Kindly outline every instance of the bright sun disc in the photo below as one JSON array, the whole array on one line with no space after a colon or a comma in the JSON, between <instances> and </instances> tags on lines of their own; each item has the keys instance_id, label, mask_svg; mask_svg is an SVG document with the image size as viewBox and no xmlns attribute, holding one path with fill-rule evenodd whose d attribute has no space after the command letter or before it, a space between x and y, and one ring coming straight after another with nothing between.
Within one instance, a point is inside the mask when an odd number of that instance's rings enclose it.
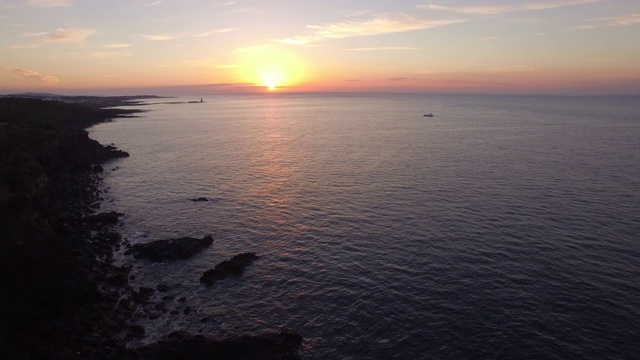
<instances>
[{"instance_id":1,"label":"bright sun disc","mask_svg":"<svg viewBox=\"0 0 640 360\"><path fill-rule=\"evenodd\" d=\"M305 72L304 65L293 53L268 47L255 47L246 49L238 54L239 58L237 69L240 81L250 83L261 86L266 90L271 91L282 89L300 82Z\"/></svg>"},{"instance_id":2,"label":"bright sun disc","mask_svg":"<svg viewBox=\"0 0 640 360\"><path fill-rule=\"evenodd\" d=\"M279 73L275 72L268 72L263 75L262 82L263 85L267 86L270 91L274 90L282 81L282 77Z\"/></svg>"}]
</instances>

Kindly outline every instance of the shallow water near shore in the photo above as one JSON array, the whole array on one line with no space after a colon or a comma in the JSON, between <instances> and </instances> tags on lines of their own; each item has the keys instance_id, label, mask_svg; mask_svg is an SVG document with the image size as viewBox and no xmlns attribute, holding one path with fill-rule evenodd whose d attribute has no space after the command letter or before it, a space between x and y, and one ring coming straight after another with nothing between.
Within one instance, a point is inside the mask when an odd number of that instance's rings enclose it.
<instances>
[{"instance_id":1,"label":"shallow water near shore","mask_svg":"<svg viewBox=\"0 0 640 360\"><path fill-rule=\"evenodd\" d=\"M140 118L121 119L89 128L91 137L129 152L132 157L107 163L108 200L102 208L125 212L122 234L134 243L174 237L214 235L214 245L191 259L159 264L119 257L135 263L133 286L169 284L169 296L186 296L186 303L169 300L167 308L180 310L179 315L165 314L154 320L141 320L149 335L139 343L151 342L177 329L223 336L282 329L296 330L306 339L302 355L306 359L519 358L631 358L640 354L640 243L640 98L607 98L433 95L271 95L203 96L205 104L151 104ZM238 253L249 251L261 256L240 278L223 280L211 288L198 282L202 272ZM207 196L208 203L188 200Z\"/></svg>"}]
</instances>

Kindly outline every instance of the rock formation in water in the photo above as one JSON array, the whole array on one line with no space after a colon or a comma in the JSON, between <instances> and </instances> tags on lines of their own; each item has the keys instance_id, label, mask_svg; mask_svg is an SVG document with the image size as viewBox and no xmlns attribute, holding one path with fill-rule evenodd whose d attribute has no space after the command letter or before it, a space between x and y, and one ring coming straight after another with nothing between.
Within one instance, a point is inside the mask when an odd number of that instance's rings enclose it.
<instances>
[{"instance_id":1,"label":"rock formation in water","mask_svg":"<svg viewBox=\"0 0 640 360\"><path fill-rule=\"evenodd\" d=\"M216 281L224 279L231 276L241 276L247 266L253 263L253 261L259 258L255 253L241 253L228 260L226 260L216 265L214 269L211 269L204 272L200 279L200 281L208 285L213 285Z\"/></svg>"},{"instance_id":2,"label":"rock formation in water","mask_svg":"<svg viewBox=\"0 0 640 360\"><path fill-rule=\"evenodd\" d=\"M124 253L127 255L132 254L134 257L147 259L151 261L158 262L169 260L188 259L213 243L213 239L211 234L200 239L187 237L154 241L149 243L139 244L135 244Z\"/></svg>"}]
</instances>

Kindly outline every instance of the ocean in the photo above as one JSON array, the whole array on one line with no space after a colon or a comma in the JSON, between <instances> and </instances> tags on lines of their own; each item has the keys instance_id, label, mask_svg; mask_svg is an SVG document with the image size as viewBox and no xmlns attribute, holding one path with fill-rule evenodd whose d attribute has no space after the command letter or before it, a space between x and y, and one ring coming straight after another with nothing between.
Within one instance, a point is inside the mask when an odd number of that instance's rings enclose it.
<instances>
[{"instance_id":1,"label":"ocean","mask_svg":"<svg viewBox=\"0 0 640 360\"><path fill-rule=\"evenodd\" d=\"M179 329L222 337L283 329L295 330L305 338L302 359L499 359L640 358L640 97L562 97L366 94L203 95L204 103L166 104L199 100L200 96L150 100L139 118L118 119L89 129L91 137L129 152L131 157L110 162L105 167L106 200L101 209L125 212L120 231L132 244L173 237L213 235L214 245L189 260L157 264L118 254L118 260L135 264L133 286L169 284L169 295L187 297L186 305L169 299L167 308L180 310L149 321L141 311L136 316L148 335L133 346L151 342ZM256 252L261 258L248 267L242 277L224 280L211 287L199 283L202 272L241 252ZM207 197L209 202L190 202L190 198ZM186 315L182 309L188 305L194 310Z\"/></svg>"}]
</instances>

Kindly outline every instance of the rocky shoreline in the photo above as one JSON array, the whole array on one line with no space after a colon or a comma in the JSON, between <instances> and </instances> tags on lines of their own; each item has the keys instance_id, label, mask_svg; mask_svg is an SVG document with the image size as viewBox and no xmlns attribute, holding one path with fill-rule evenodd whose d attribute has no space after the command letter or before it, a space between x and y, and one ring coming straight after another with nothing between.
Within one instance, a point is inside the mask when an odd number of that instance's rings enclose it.
<instances>
[{"instance_id":1,"label":"rocky shoreline","mask_svg":"<svg viewBox=\"0 0 640 360\"><path fill-rule=\"evenodd\" d=\"M8 301L1 308L3 321L0 327L0 359L148 359L209 358L240 359L297 359L302 340L299 334L284 332L220 339L178 331L157 343L130 350L125 346L131 340L145 335L145 328L135 324L134 313L142 313L150 319L180 311L187 313L192 310L184 296L176 298L163 295L169 288L164 283L135 289L129 285L133 264L114 265L113 252L123 247L140 256L145 254L158 261L176 258L187 258L212 243L213 238L165 240L154 246L132 246L116 231L121 213L94 213L100 208L103 171L101 164L108 160L129 155L111 145L103 146L90 139L84 128L117 116L127 116L136 112L131 110L97 109L50 101L0 98L0 222L5 233L0 242L0 282Z\"/></svg>"}]
</instances>

